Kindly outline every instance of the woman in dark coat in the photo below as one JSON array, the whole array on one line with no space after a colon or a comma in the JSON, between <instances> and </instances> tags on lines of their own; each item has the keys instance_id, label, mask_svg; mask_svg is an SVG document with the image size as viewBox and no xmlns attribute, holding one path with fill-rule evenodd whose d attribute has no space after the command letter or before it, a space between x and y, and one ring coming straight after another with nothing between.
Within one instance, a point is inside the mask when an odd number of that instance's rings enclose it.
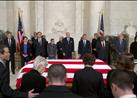
<instances>
[{"instance_id":1,"label":"woman in dark coat","mask_svg":"<svg viewBox=\"0 0 137 98\"><path fill-rule=\"evenodd\" d=\"M34 92L39 93L43 91L46 86L46 84L45 77L41 75L45 72L45 69L48 64L47 61L44 57L38 56L37 56L34 61L33 68L33 69L23 75L21 82L21 87L20 85L19 91L24 92L28 92L30 90L34 89Z\"/></svg>"}]
</instances>

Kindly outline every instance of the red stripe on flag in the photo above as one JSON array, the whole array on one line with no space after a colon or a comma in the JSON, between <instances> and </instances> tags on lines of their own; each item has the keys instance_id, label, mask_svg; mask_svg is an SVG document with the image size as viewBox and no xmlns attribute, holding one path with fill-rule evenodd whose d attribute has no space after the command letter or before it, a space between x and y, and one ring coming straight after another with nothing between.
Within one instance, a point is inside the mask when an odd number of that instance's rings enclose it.
<instances>
[{"instance_id":1,"label":"red stripe on flag","mask_svg":"<svg viewBox=\"0 0 137 98\"><path fill-rule=\"evenodd\" d=\"M83 62L65 62L61 61L61 62L56 61L52 62L54 61L48 61L48 64L83 64Z\"/></svg>"},{"instance_id":2,"label":"red stripe on flag","mask_svg":"<svg viewBox=\"0 0 137 98\"><path fill-rule=\"evenodd\" d=\"M67 69L67 73L74 73L79 70L81 69L79 68L75 69L67 68L66 71ZM104 74L109 72L109 69L95 69L96 71ZM31 68L25 68L23 69L22 69L21 73L28 72L33 69ZM46 68L45 71L48 72L48 68Z\"/></svg>"},{"instance_id":3,"label":"red stripe on flag","mask_svg":"<svg viewBox=\"0 0 137 98\"><path fill-rule=\"evenodd\" d=\"M26 72L30 72L28 71L32 70L32 68L26 68L22 69L21 73Z\"/></svg>"},{"instance_id":4,"label":"red stripe on flag","mask_svg":"<svg viewBox=\"0 0 137 98\"><path fill-rule=\"evenodd\" d=\"M52 62L54 61L48 61L48 64L73 64L74 65L79 64L83 64L84 66L83 62L79 62L81 61L77 62L78 61L73 62L68 62L70 61L66 62L60 61L61 62L56 61ZM102 65L109 65L104 62L95 62L95 64Z\"/></svg>"}]
</instances>

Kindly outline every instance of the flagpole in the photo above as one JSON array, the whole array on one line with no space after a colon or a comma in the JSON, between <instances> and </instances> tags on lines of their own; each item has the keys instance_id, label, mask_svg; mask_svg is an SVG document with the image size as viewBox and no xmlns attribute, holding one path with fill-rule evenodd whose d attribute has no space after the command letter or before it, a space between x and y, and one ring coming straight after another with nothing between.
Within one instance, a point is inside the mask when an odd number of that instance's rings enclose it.
<instances>
[{"instance_id":1,"label":"flagpole","mask_svg":"<svg viewBox=\"0 0 137 98\"><path fill-rule=\"evenodd\" d=\"M101 20L101 28L102 30L101 31L103 35L104 33L104 20L103 19L104 11L105 10L101 9L101 16L100 14Z\"/></svg>"},{"instance_id":2,"label":"flagpole","mask_svg":"<svg viewBox=\"0 0 137 98\"><path fill-rule=\"evenodd\" d=\"M98 20L99 19L98 21L98 25L97 32L100 32L100 22L101 18L100 20L101 16L101 11L98 12L99 16Z\"/></svg>"},{"instance_id":3,"label":"flagpole","mask_svg":"<svg viewBox=\"0 0 137 98\"><path fill-rule=\"evenodd\" d=\"M19 53L20 55L20 50L19 52L20 48L19 45L18 34L17 36L16 40L17 39L16 45L16 49L17 55ZM19 18L18 17L20 16L20 12L21 8L17 8L17 33L18 31L18 24Z\"/></svg>"},{"instance_id":4,"label":"flagpole","mask_svg":"<svg viewBox=\"0 0 137 98\"><path fill-rule=\"evenodd\" d=\"M22 8L18 8L18 12L22 21L23 21L23 17L22 16L23 10L20 9Z\"/></svg>"}]
</instances>

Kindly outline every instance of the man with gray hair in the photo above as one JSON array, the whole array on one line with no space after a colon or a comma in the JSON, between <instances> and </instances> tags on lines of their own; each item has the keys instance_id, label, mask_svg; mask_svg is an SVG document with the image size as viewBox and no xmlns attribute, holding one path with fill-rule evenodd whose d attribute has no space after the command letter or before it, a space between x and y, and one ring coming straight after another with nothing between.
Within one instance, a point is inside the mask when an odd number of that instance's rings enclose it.
<instances>
[{"instance_id":1,"label":"man with gray hair","mask_svg":"<svg viewBox=\"0 0 137 98\"><path fill-rule=\"evenodd\" d=\"M38 96L35 98L82 98L74 94L70 91L69 90L65 85L66 73L66 68L61 64L54 64L50 66L48 70L48 78L47 76L48 80L48 84L49 86Z\"/></svg>"},{"instance_id":2,"label":"man with gray hair","mask_svg":"<svg viewBox=\"0 0 137 98\"><path fill-rule=\"evenodd\" d=\"M48 65L47 61L44 57L40 56L37 56L34 61L34 65L32 70L27 73L24 74L22 78L22 80L21 87L19 89L20 91L25 92L30 91L28 90L34 89L34 92L40 93L42 90L43 92L43 90L46 86L46 84L45 77L41 76L41 74L43 74L47 65Z\"/></svg>"}]
</instances>

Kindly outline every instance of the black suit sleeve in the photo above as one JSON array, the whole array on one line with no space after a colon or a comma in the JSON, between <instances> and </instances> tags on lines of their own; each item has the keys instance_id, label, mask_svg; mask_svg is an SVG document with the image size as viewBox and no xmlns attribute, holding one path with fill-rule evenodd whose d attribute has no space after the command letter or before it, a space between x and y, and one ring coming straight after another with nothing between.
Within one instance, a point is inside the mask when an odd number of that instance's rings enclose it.
<instances>
[{"instance_id":1,"label":"black suit sleeve","mask_svg":"<svg viewBox=\"0 0 137 98\"><path fill-rule=\"evenodd\" d=\"M98 52L100 47L99 42L100 41L97 41L96 45L95 49L96 47L97 54Z\"/></svg>"},{"instance_id":2,"label":"black suit sleeve","mask_svg":"<svg viewBox=\"0 0 137 98\"><path fill-rule=\"evenodd\" d=\"M1 62L0 65L0 77L1 75L0 80L0 85L1 93L6 96L10 97L19 98L27 98L28 94L27 93L23 93L16 91L15 91L9 86L8 81L9 83L8 78L8 73L6 69L5 67L4 69L4 66Z\"/></svg>"},{"instance_id":3,"label":"black suit sleeve","mask_svg":"<svg viewBox=\"0 0 137 98\"><path fill-rule=\"evenodd\" d=\"M81 42L79 40L78 49L78 54L81 54L81 44L80 46Z\"/></svg>"},{"instance_id":4,"label":"black suit sleeve","mask_svg":"<svg viewBox=\"0 0 137 98\"><path fill-rule=\"evenodd\" d=\"M16 43L14 37L13 39L13 48L14 54L16 51Z\"/></svg>"},{"instance_id":5,"label":"black suit sleeve","mask_svg":"<svg viewBox=\"0 0 137 98\"><path fill-rule=\"evenodd\" d=\"M87 47L87 52L90 53L91 53L91 45L90 41L87 41L88 46Z\"/></svg>"},{"instance_id":6,"label":"black suit sleeve","mask_svg":"<svg viewBox=\"0 0 137 98\"><path fill-rule=\"evenodd\" d=\"M72 45L71 43L72 47L71 45L72 49L72 52L74 52L74 39L72 37Z\"/></svg>"},{"instance_id":7,"label":"black suit sleeve","mask_svg":"<svg viewBox=\"0 0 137 98\"><path fill-rule=\"evenodd\" d=\"M104 85L103 77L101 73L100 76L100 81L98 86L99 88L98 87L98 92L99 98L105 98L106 96L106 91Z\"/></svg>"},{"instance_id":8,"label":"black suit sleeve","mask_svg":"<svg viewBox=\"0 0 137 98\"><path fill-rule=\"evenodd\" d=\"M133 44L131 44L130 47L130 53L134 54L133 53Z\"/></svg>"},{"instance_id":9,"label":"black suit sleeve","mask_svg":"<svg viewBox=\"0 0 137 98\"><path fill-rule=\"evenodd\" d=\"M78 79L77 78L77 73L75 73L74 76L72 86L71 91L72 89L72 92L77 94L77 90L78 92L77 87L78 89L77 85L78 81L77 83Z\"/></svg>"},{"instance_id":10,"label":"black suit sleeve","mask_svg":"<svg viewBox=\"0 0 137 98\"><path fill-rule=\"evenodd\" d=\"M62 42L62 48L64 53L66 51L65 46L66 42L65 44L65 37Z\"/></svg>"},{"instance_id":11,"label":"black suit sleeve","mask_svg":"<svg viewBox=\"0 0 137 98\"><path fill-rule=\"evenodd\" d=\"M26 92L31 91L29 90L34 89L34 93L38 93L42 92L45 87L46 84L45 79L44 77L39 75L37 71L33 70L31 70L31 71L23 75L20 89L19 90L19 91ZM37 84L38 82L38 86Z\"/></svg>"}]
</instances>

